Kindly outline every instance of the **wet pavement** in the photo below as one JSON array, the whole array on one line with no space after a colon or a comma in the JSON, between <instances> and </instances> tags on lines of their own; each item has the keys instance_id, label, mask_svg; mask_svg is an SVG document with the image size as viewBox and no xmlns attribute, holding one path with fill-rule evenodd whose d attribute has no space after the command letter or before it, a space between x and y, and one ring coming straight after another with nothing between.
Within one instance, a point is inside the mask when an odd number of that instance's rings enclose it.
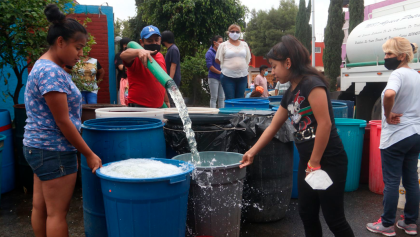
<instances>
[{"instance_id":1,"label":"wet pavement","mask_svg":"<svg viewBox=\"0 0 420 237\"><path fill-rule=\"evenodd\" d=\"M2 195L0 203L0 237L32 237L33 235L30 222L32 195L23 193L23 190L16 190ZM346 216L356 236L367 237L383 236L368 232L365 227L367 222L374 222L379 218L382 211L382 195L378 195L370 192L367 185L361 185L357 191L345 194L345 204ZM241 227L241 237L275 237L304 236L303 226L300 220L297 209L297 199L292 199L285 218L277 222L265 223L243 223ZM70 236L76 237L80 237L84 236L83 220L82 193L80 186L76 186L67 218ZM323 226L324 236L329 237L333 236L323 219L321 213L321 222ZM402 237L408 236L396 227L397 236ZM401 215L403 211L399 210L397 216Z\"/></svg>"}]
</instances>

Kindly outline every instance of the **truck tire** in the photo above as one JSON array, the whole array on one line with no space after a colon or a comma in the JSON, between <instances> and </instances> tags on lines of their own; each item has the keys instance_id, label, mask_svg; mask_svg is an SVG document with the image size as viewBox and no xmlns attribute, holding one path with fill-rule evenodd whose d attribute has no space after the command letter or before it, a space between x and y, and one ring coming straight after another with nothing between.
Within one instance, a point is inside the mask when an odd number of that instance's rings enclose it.
<instances>
[{"instance_id":1,"label":"truck tire","mask_svg":"<svg viewBox=\"0 0 420 237\"><path fill-rule=\"evenodd\" d=\"M379 97L374 104L372 109L371 116L371 120L380 120L382 119L381 115L382 117L382 110L381 97Z\"/></svg>"}]
</instances>

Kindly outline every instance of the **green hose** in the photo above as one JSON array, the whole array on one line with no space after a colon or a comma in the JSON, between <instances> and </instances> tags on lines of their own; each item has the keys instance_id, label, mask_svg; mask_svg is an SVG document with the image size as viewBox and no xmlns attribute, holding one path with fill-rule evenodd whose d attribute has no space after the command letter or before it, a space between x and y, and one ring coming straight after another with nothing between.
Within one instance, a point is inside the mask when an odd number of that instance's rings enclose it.
<instances>
[{"instance_id":1,"label":"green hose","mask_svg":"<svg viewBox=\"0 0 420 237\"><path fill-rule=\"evenodd\" d=\"M162 85L162 86L166 89L167 82L173 79L160 67L160 66L153 58L152 61L147 60L147 67L150 71ZM141 45L134 41L132 41L128 43L127 48L138 49L143 49L143 47ZM161 108L168 108L166 104L164 102Z\"/></svg>"}]
</instances>

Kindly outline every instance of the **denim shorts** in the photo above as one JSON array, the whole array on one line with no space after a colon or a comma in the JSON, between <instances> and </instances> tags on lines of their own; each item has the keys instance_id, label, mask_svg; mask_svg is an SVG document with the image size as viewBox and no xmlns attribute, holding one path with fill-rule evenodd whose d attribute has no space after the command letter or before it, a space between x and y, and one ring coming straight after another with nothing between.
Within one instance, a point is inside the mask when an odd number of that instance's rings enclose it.
<instances>
[{"instance_id":1,"label":"denim shorts","mask_svg":"<svg viewBox=\"0 0 420 237\"><path fill-rule=\"evenodd\" d=\"M50 180L74 173L76 173L78 169L77 164L77 151L53 151L40 149L24 146L23 149L24 155L26 160L32 169L34 173L38 176L41 181L45 181Z\"/></svg>"}]
</instances>

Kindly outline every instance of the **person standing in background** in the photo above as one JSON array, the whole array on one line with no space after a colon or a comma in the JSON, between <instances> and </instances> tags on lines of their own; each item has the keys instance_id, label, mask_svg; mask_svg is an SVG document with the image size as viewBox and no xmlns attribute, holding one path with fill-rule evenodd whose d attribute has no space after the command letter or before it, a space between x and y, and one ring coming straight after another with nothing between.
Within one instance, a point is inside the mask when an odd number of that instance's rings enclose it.
<instances>
[{"instance_id":1,"label":"person standing in background","mask_svg":"<svg viewBox=\"0 0 420 237\"><path fill-rule=\"evenodd\" d=\"M268 85L267 79L264 77L268 75L268 66L264 65L261 65L259 69L260 73L255 77L254 81L255 87L259 86L263 87L264 91L261 97L263 97L265 98L269 96L268 91L267 85Z\"/></svg>"},{"instance_id":2,"label":"person standing in background","mask_svg":"<svg viewBox=\"0 0 420 237\"><path fill-rule=\"evenodd\" d=\"M117 91L119 91L120 87L120 83L122 78L127 78L126 69L120 56L121 53L127 49L127 44L131 41L130 38L127 38L125 37L120 40L120 51L115 55L114 62L116 68L118 72L117 75L117 79L116 83L117 87Z\"/></svg>"},{"instance_id":3,"label":"person standing in background","mask_svg":"<svg viewBox=\"0 0 420 237\"><path fill-rule=\"evenodd\" d=\"M180 58L180 52L178 48L174 43L175 39L174 38L174 34L170 31L164 31L161 36L162 38L162 44L167 48L167 52L165 56L166 70L169 75L175 82L178 88L181 86L181 79ZM169 93L168 96L172 107L175 107L175 105Z\"/></svg>"},{"instance_id":4,"label":"person standing in background","mask_svg":"<svg viewBox=\"0 0 420 237\"><path fill-rule=\"evenodd\" d=\"M286 91L290 86L290 82L283 83L283 84L279 81L278 81L275 88L275 93L276 97L278 95L284 95Z\"/></svg>"},{"instance_id":5,"label":"person standing in background","mask_svg":"<svg viewBox=\"0 0 420 237\"><path fill-rule=\"evenodd\" d=\"M211 97L210 102L210 108L216 108L216 101L218 101L218 108L224 108L224 104L225 96L222 85L220 80L221 70L220 65L215 62L216 53L219 47L223 42L223 36L217 35L212 38L211 46L205 55L207 68L209 69L208 76L209 85Z\"/></svg>"},{"instance_id":6,"label":"person standing in background","mask_svg":"<svg viewBox=\"0 0 420 237\"><path fill-rule=\"evenodd\" d=\"M227 100L237 98L243 98L246 89L249 63L251 58L251 55L249 47L247 43L243 41L239 40L241 34L241 30L240 25L232 24L228 29L229 40L221 44L217 50L215 62L221 65L222 73L220 77L221 82L225 93L225 97Z\"/></svg>"}]
</instances>

